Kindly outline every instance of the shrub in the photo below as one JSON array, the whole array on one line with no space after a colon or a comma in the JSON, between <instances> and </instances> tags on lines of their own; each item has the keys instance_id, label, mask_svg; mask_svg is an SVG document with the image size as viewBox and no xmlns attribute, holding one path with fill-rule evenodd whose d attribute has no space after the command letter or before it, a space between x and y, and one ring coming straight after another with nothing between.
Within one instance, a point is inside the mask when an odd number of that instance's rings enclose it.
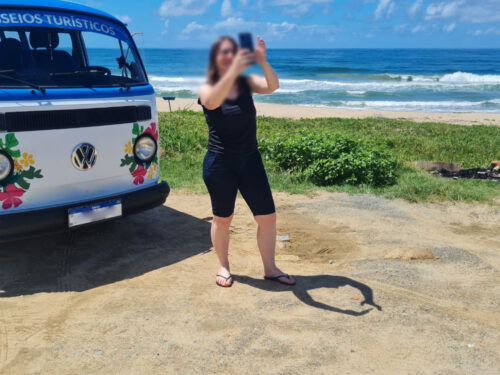
<instances>
[{"instance_id":1,"label":"shrub","mask_svg":"<svg viewBox=\"0 0 500 375\"><path fill-rule=\"evenodd\" d=\"M309 134L303 129L286 137L279 134L270 139L260 141L260 148L265 156L276 164L281 170L287 170L320 186L339 184L364 184L379 186L394 184L396 180L396 172L397 165L396 160L380 149L360 139L334 132L325 135L315 134Z\"/></svg>"},{"instance_id":2,"label":"shrub","mask_svg":"<svg viewBox=\"0 0 500 375\"><path fill-rule=\"evenodd\" d=\"M165 155L171 156L193 151L203 151L206 147L208 135L204 118L199 116L195 113L187 112L160 113L160 146Z\"/></svg>"}]
</instances>

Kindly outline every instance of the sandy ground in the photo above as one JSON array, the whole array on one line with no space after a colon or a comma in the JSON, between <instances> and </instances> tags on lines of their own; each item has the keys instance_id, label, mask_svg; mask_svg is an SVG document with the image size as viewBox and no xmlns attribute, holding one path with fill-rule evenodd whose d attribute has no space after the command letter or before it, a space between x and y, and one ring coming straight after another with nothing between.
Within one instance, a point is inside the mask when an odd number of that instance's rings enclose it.
<instances>
[{"instance_id":1,"label":"sandy ground","mask_svg":"<svg viewBox=\"0 0 500 375\"><path fill-rule=\"evenodd\" d=\"M397 112L374 110L357 110L316 107L298 106L277 104L261 103L255 103L258 115L272 117L299 119L302 118L322 118L326 117L349 118L377 118L400 119L409 120L419 122L440 122L464 125L489 125L500 126L500 114L486 113L436 113L414 112ZM193 99L180 99L178 98L170 102L172 110L185 109L201 111L201 106ZM158 110L161 112L167 112L170 110L168 102L161 99L157 99Z\"/></svg>"},{"instance_id":2,"label":"sandy ground","mask_svg":"<svg viewBox=\"0 0 500 375\"><path fill-rule=\"evenodd\" d=\"M262 280L261 264L254 238L256 229L247 207L238 197L230 253L235 282L230 290L215 286L216 260L209 241L210 207L208 195L190 195L177 192L170 196L165 206L134 216L77 231L70 236L58 236L1 245L0 258L0 374L415 374L500 374L500 210L486 206L413 204L366 195L351 196L339 193L322 193L314 197L276 193L279 234L289 234L290 242L279 242L279 266L297 277L298 285L290 288ZM431 249L436 259L415 260L383 259L386 251L401 251Z\"/></svg>"}]
</instances>

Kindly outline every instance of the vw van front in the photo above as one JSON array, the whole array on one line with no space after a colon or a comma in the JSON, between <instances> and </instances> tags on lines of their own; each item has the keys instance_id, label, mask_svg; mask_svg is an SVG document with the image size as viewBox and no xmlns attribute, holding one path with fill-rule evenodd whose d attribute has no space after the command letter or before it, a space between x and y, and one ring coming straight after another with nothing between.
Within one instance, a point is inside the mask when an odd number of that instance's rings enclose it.
<instances>
[{"instance_id":1,"label":"vw van front","mask_svg":"<svg viewBox=\"0 0 500 375\"><path fill-rule=\"evenodd\" d=\"M168 183L159 181L158 119L154 91L147 78L146 72L132 37L125 25L114 17L95 9L63 1L0 0L0 240L16 239L21 237L63 231L75 227L134 213L163 204L169 193Z\"/></svg>"}]
</instances>

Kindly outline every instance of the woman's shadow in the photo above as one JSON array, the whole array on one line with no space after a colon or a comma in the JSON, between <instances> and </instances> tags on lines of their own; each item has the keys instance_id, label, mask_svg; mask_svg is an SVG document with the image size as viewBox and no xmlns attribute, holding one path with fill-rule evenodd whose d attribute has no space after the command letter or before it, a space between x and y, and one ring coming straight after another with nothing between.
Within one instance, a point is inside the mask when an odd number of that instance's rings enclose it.
<instances>
[{"instance_id":1,"label":"woman's shadow","mask_svg":"<svg viewBox=\"0 0 500 375\"><path fill-rule=\"evenodd\" d=\"M369 286L349 278L341 276L325 275L303 276L294 276L298 284L291 287L274 282L261 279L257 279L246 276L236 275L232 274L235 281L263 290L271 292L280 292L291 291L302 302L310 306L334 312L341 313L353 316L359 316L367 314L372 308L365 309L361 311L356 311L348 309L343 309L328 305L324 303L314 300L308 292L313 289L326 288L336 288L344 286L350 286L359 290L365 299L360 302L361 306L366 305L371 305L381 312L382 308L373 301L373 291Z\"/></svg>"}]
</instances>

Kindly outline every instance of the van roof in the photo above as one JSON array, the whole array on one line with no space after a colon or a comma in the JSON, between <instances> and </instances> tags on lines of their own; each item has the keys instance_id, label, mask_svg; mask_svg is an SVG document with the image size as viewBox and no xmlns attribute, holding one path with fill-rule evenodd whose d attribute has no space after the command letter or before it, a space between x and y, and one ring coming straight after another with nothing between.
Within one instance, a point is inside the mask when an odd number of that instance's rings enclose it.
<instances>
[{"instance_id":1,"label":"van roof","mask_svg":"<svg viewBox=\"0 0 500 375\"><path fill-rule=\"evenodd\" d=\"M123 23L115 17L107 13L97 9L82 5L66 1L56 0L0 0L0 7L10 7L36 9L42 9L64 11L71 11L84 14L102 17L106 18L118 23L123 24Z\"/></svg>"}]
</instances>

